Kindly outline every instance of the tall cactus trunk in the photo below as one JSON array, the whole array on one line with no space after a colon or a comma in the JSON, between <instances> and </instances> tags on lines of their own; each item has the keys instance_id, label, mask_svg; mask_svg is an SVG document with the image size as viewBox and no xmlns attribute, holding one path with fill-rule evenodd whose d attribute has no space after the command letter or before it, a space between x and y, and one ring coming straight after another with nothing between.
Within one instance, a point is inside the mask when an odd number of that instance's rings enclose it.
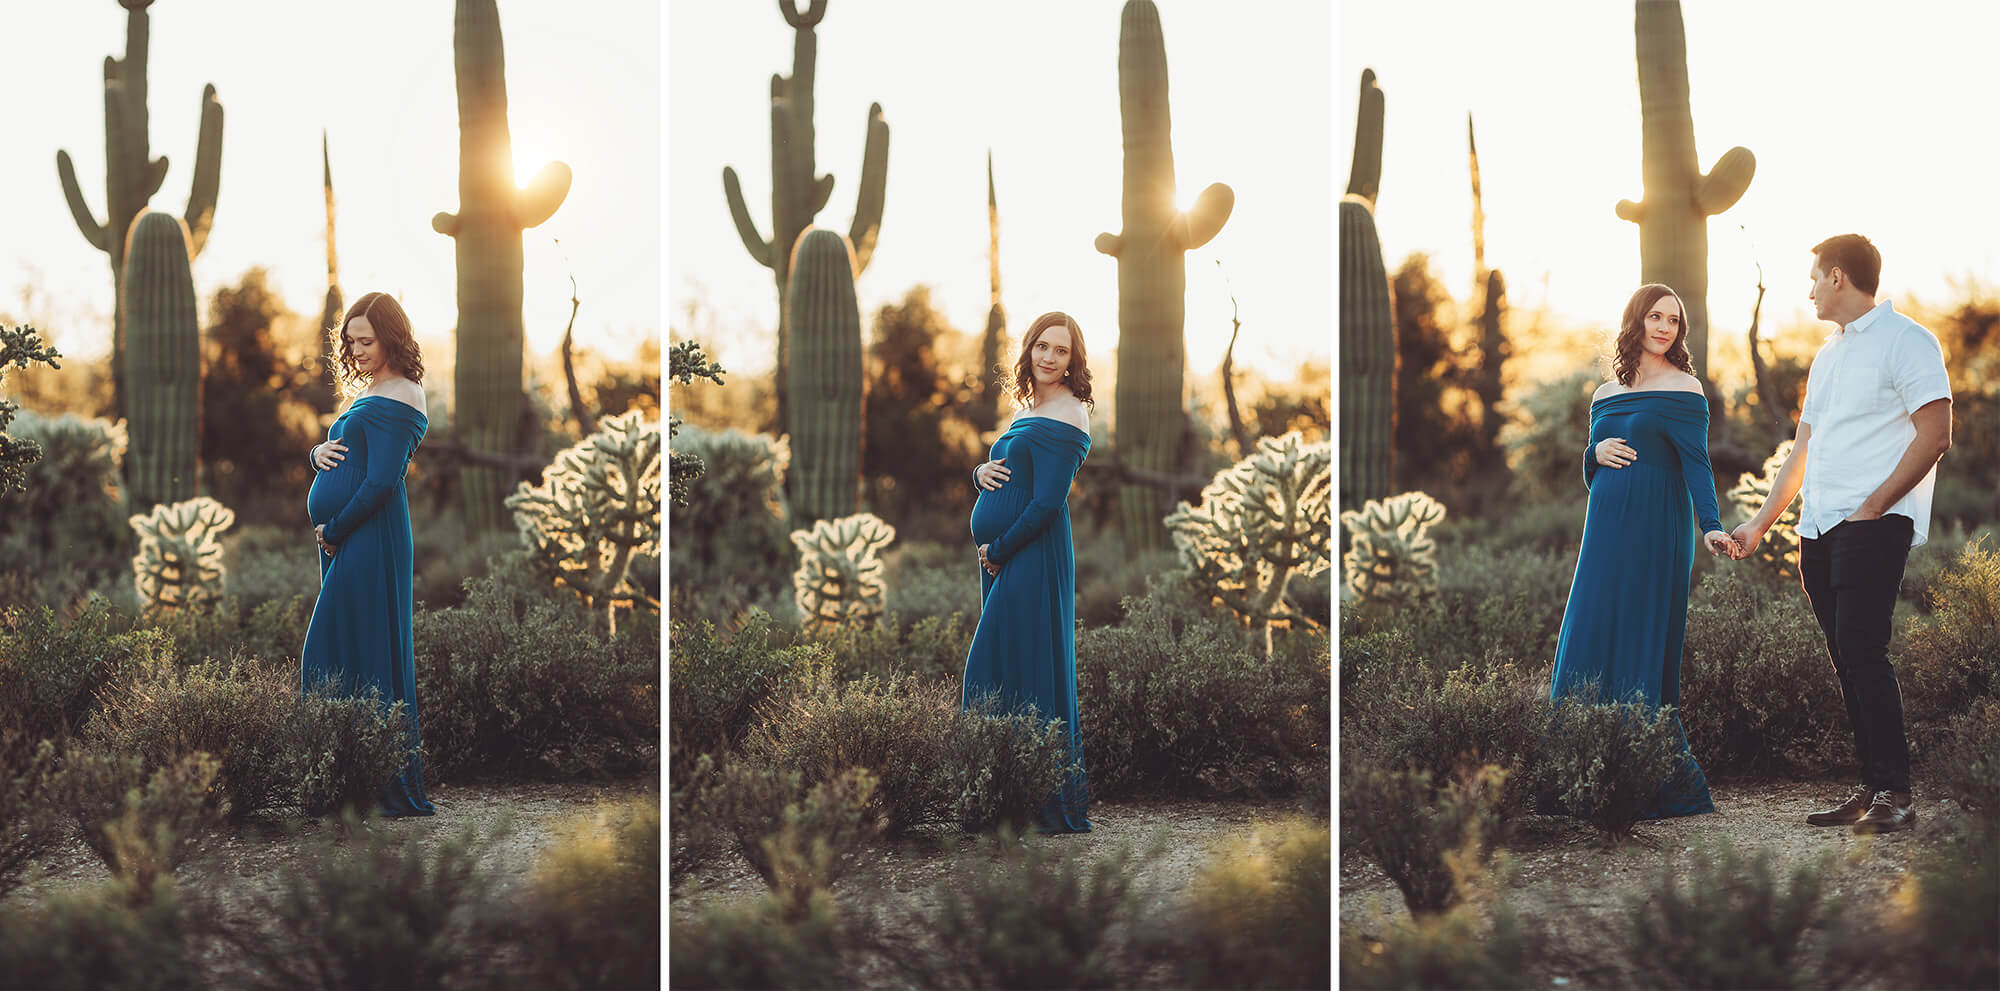
<instances>
[{"instance_id":1,"label":"tall cactus trunk","mask_svg":"<svg viewBox=\"0 0 2000 991\"><path fill-rule=\"evenodd\" d=\"M791 450L790 493L794 529L811 527L815 521L850 516L856 512L860 473L865 384L860 314L854 284L853 252L846 239L832 230L810 229L802 235L789 267L793 278L788 293L794 338L788 375L792 396L789 429Z\"/></svg>"},{"instance_id":2,"label":"tall cactus trunk","mask_svg":"<svg viewBox=\"0 0 2000 991\"><path fill-rule=\"evenodd\" d=\"M123 357L127 352L124 265L127 253L127 239L134 222L163 183L170 163L165 157L149 157L147 66L150 36L148 8L152 0L120 0L127 11L126 56L122 59L106 56L103 66L106 163L106 221L99 223L83 196L69 153L59 149L57 159L59 178L74 220L87 241L108 256L114 283L113 370L113 416L129 416L127 374ZM204 88L191 190L184 217L189 257L199 256L209 232L218 192L223 114L212 84Z\"/></svg>"},{"instance_id":3,"label":"tall cactus trunk","mask_svg":"<svg viewBox=\"0 0 2000 991\"><path fill-rule=\"evenodd\" d=\"M1355 509L1367 500L1387 498L1392 486L1396 365L1397 355L1395 323L1389 281L1372 210L1379 188L1385 98L1371 69L1363 69L1353 164L1348 191L1339 205L1340 468L1341 506Z\"/></svg>"},{"instance_id":4,"label":"tall cactus trunk","mask_svg":"<svg viewBox=\"0 0 2000 991\"><path fill-rule=\"evenodd\" d=\"M147 211L134 222L125 263L125 308L128 318L129 447L126 463L132 512L144 514L157 504L181 502L196 496L200 431L201 345L196 301L190 267L189 237L184 222L170 214Z\"/></svg>"},{"instance_id":5,"label":"tall cactus trunk","mask_svg":"<svg viewBox=\"0 0 2000 991\"><path fill-rule=\"evenodd\" d=\"M454 59L460 126L459 214L440 213L432 219L435 230L455 238L458 312L456 364L454 370L454 429L467 448L504 455L517 452L522 444L527 403L523 381L522 230L541 224L560 206L571 184L570 169L559 161L545 165L525 189L515 188L507 107L503 39L495 0L458 0L454 20ZM466 523L472 533L500 530L510 521L504 503L516 479L499 469L469 465L461 471L461 486Z\"/></svg>"},{"instance_id":6,"label":"tall cactus trunk","mask_svg":"<svg viewBox=\"0 0 2000 991\"><path fill-rule=\"evenodd\" d=\"M1498 407L1503 397L1503 365L1511 350L1502 328L1504 308L1504 279L1499 271L1486 269L1483 194L1472 116L1467 113L1469 165L1473 202L1473 232L1475 263L1475 295L1483 300L1478 322L1480 333L1479 363L1473 375L1474 390L1480 401L1481 414L1475 460L1483 467L1497 466L1502 460L1498 440L1502 417Z\"/></svg>"},{"instance_id":7,"label":"tall cactus trunk","mask_svg":"<svg viewBox=\"0 0 2000 991\"><path fill-rule=\"evenodd\" d=\"M734 168L723 168L725 194L740 237L752 259L773 271L779 302L776 373L777 425L781 429L791 421L788 382L792 334L789 269L794 245L830 198L835 178L816 174L814 104L817 47L816 27L825 14L826 0L811 0L806 11L799 11L794 0L779 0L780 12L795 32L792 76L772 75L770 85L771 127L772 237L765 240L751 217ZM888 131L879 102L870 106L855 212L848 235L855 261L854 274L858 276L870 263L880 224L886 180Z\"/></svg>"},{"instance_id":8,"label":"tall cactus trunk","mask_svg":"<svg viewBox=\"0 0 2000 991\"><path fill-rule=\"evenodd\" d=\"M312 388L305 390L305 396L319 414L326 415L333 413L339 403L336 388L337 377L334 353L328 333L339 325L344 313L344 304L338 278L335 226L335 199L330 167L330 156L327 134L322 131L323 181L326 218L326 236L327 292L324 300L319 339L319 374Z\"/></svg>"},{"instance_id":9,"label":"tall cactus trunk","mask_svg":"<svg viewBox=\"0 0 2000 991\"><path fill-rule=\"evenodd\" d=\"M1233 206L1233 190L1219 182L1206 187L1188 212L1177 211L1164 36L1157 8L1151 0L1128 0L1121 13L1118 60L1123 152L1122 232L1097 236L1096 249L1118 259L1120 341L1117 350L1115 444L1119 459L1128 465L1164 475L1185 473L1180 461L1186 427L1183 399L1185 288L1185 253L1208 243L1223 226ZM1124 485L1119 494L1122 533L1128 550L1167 547L1169 538L1163 520L1169 508L1168 494L1150 485Z\"/></svg>"},{"instance_id":10,"label":"tall cactus trunk","mask_svg":"<svg viewBox=\"0 0 2000 991\"><path fill-rule=\"evenodd\" d=\"M1001 298L1001 281L999 261L999 227L996 190L993 173L992 154L989 148L987 159L989 237L988 248L990 293L987 323L981 339L979 366L980 393L970 418L981 432L993 431L998 425L1004 373L998 369L1005 333L1005 314Z\"/></svg>"},{"instance_id":11,"label":"tall cactus trunk","mask_svg":"<svg viewBox=\"0 0 2000 991\"><path fill-rule=\"evenodd\" d=\"M1663 283L1674 289L1685 304L1686 344L1697 375L1702 381L1713 411L1721 400L1707 364L1709 335L1706 218L1724 212L1743 195L1755 171L1754 155L1740 146L1729 149L1706 176L1700 172L1690 108L1685 32L1678 0L1636 0L1635 31L1641 104L1644 195L1642 202L1622 201L1616 205L1618 217L1639 224L1641 237L1641 283ZM1724 417L1711 413L1711 437L1716 436Z\"/></svg>"}]
</instances>

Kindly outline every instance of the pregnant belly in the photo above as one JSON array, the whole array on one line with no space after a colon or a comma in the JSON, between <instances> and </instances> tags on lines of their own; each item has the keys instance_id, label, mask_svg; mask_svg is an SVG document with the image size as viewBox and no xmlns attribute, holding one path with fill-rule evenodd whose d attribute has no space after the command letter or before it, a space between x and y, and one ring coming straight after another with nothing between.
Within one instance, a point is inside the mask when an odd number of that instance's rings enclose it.
<instances>
[{"instance_id":1,"label":"pregnant belly","mask_svg":"<svg viewBox=\"0 0 2000 991\"><path fill-rule=\"evenodd\" d=\"M1025 509L1025 486L1003 485L999 490L982 491L975 503L970 519L971 530L976 544L988 544L1002 536Z\"/></svg>"},{"instance_id":2,"label":"pregnant belly","mask_svg":"<svg viewBox=\"0 0 2000 991\"><path fill-rule=\"evenodd\" d=\"M349 502L364 477L364 473L358 465L352 466L345 462L331 470L318 472L308 494L308 506L309 518L315 525L327 523Z\"/></svg>"}]
</instances>

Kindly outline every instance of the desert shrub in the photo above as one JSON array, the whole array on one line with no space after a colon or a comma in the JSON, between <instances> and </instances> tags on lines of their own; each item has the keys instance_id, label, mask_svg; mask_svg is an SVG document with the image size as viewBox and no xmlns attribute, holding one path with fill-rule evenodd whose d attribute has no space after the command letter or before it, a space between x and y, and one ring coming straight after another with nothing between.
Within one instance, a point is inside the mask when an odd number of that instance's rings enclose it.
<instances>
[{"instance_id":1,"label":"desert shrub","mask_svg":"<svg viewBox=\"0 0 2000 991\"><path fill-rule=\"evenodd\" d=\"M1224 988L1298 988L1331 986L1332 835L1327 825L1292 821L1256 830L1253 834L1230 841L1212 853L1195 880L1182 933L1181 976L1189 987Z\"/></svg>"},{"instance_id":2,"label":"desert shrub","mask_svg":"<svg viewBox=\"0 0 2000 991\"><path fill-rule=\"evenodd\" d=\"M1902 957L1908 976L1907 987L2000 987L2000 942L1992 937L2000 927L2000 843L1995 842L1995 830L1988 827L1951 846L1922 852L1917 857L1899 905L1914 905L1904 917L1889 919L1888 932L1906 949Z\"/></svg>"},{"instance_id":3,"label":"desert shrub","mask_svg":"<svg viewBox=\"0 0 2000 991\"><path fill-rule=\"evenodd\" d=\"M656 796L598 809L592 816L568 826L560 843L542 854L535 868L528 897L525 966L518 976L524 985L560 989L657 987L660 980L660 808Z\"/></svg>"},{"instance_id":4,"label":"desert shrub","mask_svg":"<svg viewBox=\"0 0 2000 991\"><path fill-rule=\"evenodd\" d=\"M455 506L441 509L413 500L411 507L413 543L413 601L435 610L463 604L466 597L465 580L490 575L495 558L500 558L505 566L519 562L514 555L522 548L518 532L513 530L469 531L462 514ZM312 590L315 597L319 586L316 571Z\"/></svg>"},{"instance_id":5,"label":"desert shrub","mask_svg":"<svg viewBox=\"0 0 2000 991\"><path fill-rule=\"evenodd\" d=\"M337 697L320 690L293 693L290 698L292 714L285 733L292 787L290 799L309 816L351 808L367 811L375 808L385 784L404 767L409 751L408 726L401 701L385 706L371 688L367 695L353 698Z\"/></svg>"},{"instance_id":6,"label":"desert shrub","mask_svg":"<svg viewBox=\"0 0 2000 991\"><path fill-rule=\"evenodd\" d=\"M1672 706L1653 708L1639 698L1602 703L1593 689L1561 699L1556 705L1544 754L1552 803L1540 803L1543 813L1565 812L1585 818L1614 841L1631 835L1633 827L1659 795L1663 784L1681 768L1682 735Z\"/></svg>"},{"instance_id":7,"label":"desert shrub","mask_svg":"<svg viewBox=\"0 0 2000 991\"><path fill-rule=\"evenodd\" d=\"M1127 549L1116 527L1094 527L1079 520L1073 531L1076 572L1076 619L1085 628L1113 626L1124 619L1124 599L1146 595L1148 581L1178 567L1178 552L1171 549ZM979 611L975 597L975 606L966 614L976 619ZM979 587L975 584L972 588L976 596Z\"/></svg>"},{"instance_id":8,"label":"desert shrub","mask_svg":"<svg viewBox=\"0 0 2000 991\"><path fill-rule=\"evenodd\" d=\"M1576 547L1560 552L1527 549L1497 550L1491 545L1476 544L1438 551L1437 592L1428 608L1391 609L1363 604L1344 607L1342 617L1343 638L1394 629L1406 632L1414 646L1435 670L1443 673L1469 663L1483 669L1510 662L1533 675L1551 668L1576 564Z\"/></svg>"},{"instance_id":9,"label":"desert shrub","mask_svg":"<svg viewBox=\"0 0 2000 991\"><path fill-rule=\"evenodd\" d=\"M1908 628L1899 667L1899 678L1910 723L1939 723L1967 707L1974 698L2000 696L2000 551L1978 542L1967 546L1952 565L1937 576L1930 590L1931 620Z\"/></svg>"},{"instance_id":10,"label":"desert shrub","mask_svg":"<svg viewBox=\"0 0 2000 991\"><path fill-rule=\"evenodd\" d=\"M850 937L830 891L814 891L803 913L790 913L772 892L750 901L710 908L685 921L677 921L670 927L668 985L677 988L712 989L765 988L847 988L858 984L842 957L842 948Z\"/></svg>"},{"instance_id":11,"label":"desert shrub","mask_svg":"<svg viewBox=\"0 0 2000 991\"><path fill-rule=\"evenodd\" d=\"M859 848L881 830L878 815L867 808L875 788L875 777L864 768L851 768L823 781L809 784L797 769L781 769L748 761L734 761L723 766L710 786L693 801L692 815L727 838L772 891L790 899L793 908L814 889L826 887L858 863Z\"/></svg>"},{"instance_id":12,"label":"desert shrub","mask_svg":"<svg viewBox=\"0 0 2000 991\"><path fill-rule=\"evenodd\" d=\"M350 812L338 829L266 884L238 889L236 906L212 908L214 939L228 951L222 983L227 986L328 989L382 987L492 986L502 976L495 954L498 873L490 868L493 851L508 830L505 823L483 839L471 825L428 848L388 828L368 827Z\"/></svg>"},{"instance_id":13,"label":"desert shrub","mask_svg":"<svg viewBox=\"0 0 2000 991\"><path fill-rule=\"evenodd\" d=\"M794 555L784 492L790 450L784 441L731 429L713 431L683 423L673 438L673 451L701 459L705 470L697 483L687 487L687 504L667 507L669 567L676 588L697 587L732 577L754 591L789 587Z\"/></svg>"},{"instance_id":14,"label":"desert shrub","mask_svg":"<svg viewBox=\"0 0 2000 991\"><path fill-rule=\"evenodd\" d=\"M1509 418L1500 430L1499 441L1505 448L1515 487L1531 501L1539 499L1562 499L1582 485L1583 455L1589 440L1589 409L1592 392L1605 378L1596 367L1579 369L1565 376L1539 383L1522 396L1501 401L1500 410Z\"/></svg>"},{"instance_id":15,"label":"desert shrub","mask_svg":"<svg viewBox=\"0 0 2000 991\"><path fill-rule=\"evenodd\" d=\"M232 658L228 663L209 661L184 669L167 662L153 663L131 681L107 691L83 734L86 743L108 753L139 757L145 774L168 766L193 750L219 755L219 774L207 799L209 808L237 822L254 812L293 804L294 765L288 739L295 712L296 679L274 666L247 664Z\"/></svg>"},{"instance_id":16,"label":"desert shrub","mask_svg":"<svg viewBox=\"0 0 2000 991\"><path fill-rule=\"evenodd\" d=\"M576 774L626 771L643 765L659 732L657 614L638 612L621 620L617 635L603 639L575 600L551 599L519 578L518 563L496 562L495 574L467 581L467 600L459 607L417 613L413 620L420 722L427 778L433 782L476 774L547 772Z\"/></svg>"},{"instance_id":17,"label":"desert shrub","mask_svg":"<svg viewBox=\"0 0 2000 991\"><path fill-rule=\"evenodd\" d=\"M171 873L187 856L214 818L207 797L219 769L214 757L202 752L187 753L147 774L139 757L112 754L96 748L77 748L65 755L59 803L74 822L87 846L140 898L153 891L157 880Z\"/></svg>"},{"instance_id":18,"label":"desert shrub","mask_svg":"<svg viewBox=\"0 0 2000 991\"><path fill-rule=\"evenodd\" d=\"M668 726L671 774L677 787L702 752L720 753L736 748L753 726L756 709L780 689L803 678L811 670L831 663L829 650L818 644L796 644L761 611L752 611L736 634L724 639L709 620L670 622L668 651L670 711Z\"/></svg>"},{"instance_id":19,"label":"desert shrub","mask_svg":"<svg viewBox=\"0 0 2000 991\"><path fill-rule=\"evenodd\" d=\"M57 764L54 744L46 739L34 745L14 733L0 731L0 900L19 883L29 866L70 839L56 807Z\"/></svg>"},{"instance_id":20,"label":"desert shrub","mask_svg":"<svg viewBox=\"0 0 2000 991\"><path fill-rule=\"evenodd\" d=\"M19 571L41 575L59 570L75 573L90 583L128 574L136 539L127 526L121 470L128 437L123 425L69 414L47 416L21 409L6 429L15 440L39 444L40 458L24 466L23 489L0 486L0 571Z\"/></svg>"},{"instance_id":21,"label":"desert shrub","mask_svg":"<svg viewBox=\"0 0 2000 991\"><path fill-rule=\"evenodd\" d=\"M1384 923L1382 939L1350 929L1342 930L1339 986L1371 989L1448 988L1510 989L1536 987L1526 973L1539 945L1504 905L1495 911L1490 922L1471 904L1462 904L1446 912L1419 916L1402 922Z\"/></svg>"},{"instance_id":22,"label":"desert shrub","mask_svg":"<svg viewBox=\"0 0 2000 991\"><path fill-rule=\"evenodd\" d=\"M926 617L905 629L898 615L891 613L877 622L863 626L824 627L807 632L808 639L825 645L841 678L852 679L871 673L881 680L904 673L928 680L961 678L976 624L959 615Z\"/></svg>"},{"instance_id":23,"label":"desert shrub","mask_svg":"<svg viewBox=\"0 0 2000 991\"><path fill-rule=\"evenodd\" d=\"M1940 795L1949 795L1985 816L1989 822L2000 826L2000 701L1990 698L1976 699L1968 710L1953 717L1937 738L1937 744L1927 755L1925 780Z\"/></svg>"},{"instance_id":24,"label":"desert shrub","mask_svg":"<svg viewBox=\"0 0 2000 991\"><path fill-rule=\"evenodd\" d=\"M1671 986L1768 988L1797 986L1802 983L1801 938L1818 916L1830 855L1793 869L1787 886L1780 888L1768 848L1743 857L1725 838L1714 851L1699 847L1684 891L1671 864L1663 870L1656 884L1645 895L1627 900L1628 940L1626 952L1637 973Z\"/></svg>"},{"instance_id":25,"label":"desert shrub","mask_svg":"<svg viewBox=\"0 0 2000 991\"><path fill-rule=\"evenodd\" d=\"M1899 593L1900 600L1910 604L1915 613L1927 616L1934 610L1933 595L1938 578L1954 569L1966 547L1994 539L1995 530L1993 526L1973 528L1934 517L1927 542L1911 549Z\"/></svg>"},{"instance_id":26,"label":"desert shrub","mask_svg":"<svg viewBox=\"0 0 2000 991\"><path fill-rule=\"evenodd\" d=\"M97 703L97 694L172 654L171 637L156 631L114 632L119 618L107 602L94 600L64 622L47 606L31 610L9 610L0 615L0 730L10 725L30 741L47 738L60 741L82 728Z\"/></svg>"},{"instance_id":27,"label":"desert shrub","mask_svg":"<svg viewBox=\"0 0 2000 991\"><path fill-rule=\"evenodd\" d=\"M1311 700L1328 693L1327 671L1296 651L1276 651L1268 661L1234 620L1197 606L1172 582L1157 582L1146 597L1126 600L1126 620L1116 627L1081 630L1077 640L1079 710L1092 791L1100 795L1198 787L1221 793L1287 789L1296 782L1298 764L1310 760L1325 728L1310 725Z\"/></svg>"},{"instance_id":28,"label":"desert shrub","mask_svg":"<svg viewBox=\"0 0 2000 991\"><path fill-rule=\"evenodd\" d=\"M1781 772L1808 775L1833 773L1849 753L1847 716L1821 631L1803 595L1737 569L1727 569L1708 575L1690 597L1682 669L1682 719L1691 747L1709 773L1767 774Z\"/></svg>"},{"instance_id":29,"label":"desert shrub","mask_svg":"<svg viewBox=\"0 0 2000 991\"><path fill-rule=\"evenodd\" d=\"M1442 563L1471 548L1482 547L1494 555L1503 555L1511 551L1530 551L1546 556L1561 556L1575 552L1580 545L1587 504L1587 493L1578 474L1575 490L1556 493L1554 498L1528 500L1484 516L1461 515L1449 518L1435 529L1434 535L1439 545Z\"/></svg>"},{"instance_id":30,"label":"desert shrub","mask_svg":"<svg viewBox=\"0 0 2000 991\"><path fill-rule=\"evenodd\" d=\"M302 597L309 603L316 598L320 588L318 557L309 528L303 525L287 528L264 524L239 525L224 541L227 576L225 593L242 611L253 612L266 602Z\"/></svg>"},{"instance_id":31,"label":"desert shrub","mask_svg":"<svg viewBox=\"0 0 2000 991\"><path fill-rule=\"evenodd\" d=\"M55 893L35 907L10 909L7 925L0 926L0 969L12 986L60 991L191 991L205 986L183 905L171 882L163 881L149 897L135 902L128 884L115 880L74 892Z\"/></svg>"},{"instance_id":32,"label":"desert shrub","mask_svg":"<svg viewBox=\"0 0 2000 991\"><path fill-rule=\"evenodd\" d=\"M1436 781L1447 781L1466 764L1494 763L1508 773L1493 810L1500 823L1511 823L1524 814L1545 784L1540 749L1551 711L1546 683L1532 680L1508 665L1481 673L1466 665L1439 678L1423 665L1370 659L1343 702L1353 706L1343 713L1342 735L1349 749L1374 767L1428 771Z\"/></svg>"},{"instance_id":33,"label":"desert shrub","mask_svg":"<svg viewBox=\"0 0 2000 991\"><path fill-rule=\"evenodd\" d=\"M1501 834L1501 821L1496 812L1507 776L1505 770L1490 764L1475 768L1468 766L1450 779L1437 779L1428 770L1396 770L1374 767L1350 756L1341 782L1343 806L1350 811L1362 846L1399 888L1412 915L1438 914L1463 900L1466 886L1458 880L1490 856Z\"/></svg>"},{"instance_id":34,"label":"desert shrub","mask_svg":"<svg viewBox=\"0 0 2000 991\"><path fill-rule=\"evenodd\" d=\"M209 611L183 611L161 619L154 626L173 637L177 662L186 665L238 655L274 665L296 666L309 627L317 593L316 587L311 594L258 600L254 605L230 595Z\"/></svg>"},{"instance_id":35,"label":"desert shrub","mask_svg":"<svg viewBox=\"0 0 2000 991\"><path fill-rule=\"evenodd\" d=\"M1073 768L1069 753L1069 734L1059 719L1042 720L1033 712L1004 712L997 697L991 695L977 699L960 716L944 743L944 797L951 802L951 817L963 830L982 831L1003 824L1018 830L1030 822L1051 795L1061 787Z\"/></svg>"},{"instance_id":36,"label":"desert shrub","mask_svg":"<svg viewBox=\"0 0 2000 991\"><path fill-rule=\"evenodd\" d=\"M974 548L968 535L961 546L906 541L885 554L888 612L911 624L933 617L942 619L958 615L977 618L981 609L981 580ZM1082 563L1079 559L1078 594L1083 590Z\"/></svg>"}]
</instances>

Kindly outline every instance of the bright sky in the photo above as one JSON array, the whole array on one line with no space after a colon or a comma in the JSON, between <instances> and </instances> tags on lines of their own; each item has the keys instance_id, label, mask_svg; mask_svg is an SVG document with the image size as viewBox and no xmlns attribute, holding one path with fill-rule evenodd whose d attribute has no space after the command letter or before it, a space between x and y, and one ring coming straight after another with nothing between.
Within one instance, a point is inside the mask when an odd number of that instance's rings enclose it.
<instances>
[{"instance_id":1,"label":"bright sky","mask_svg":"<svg viewBox=\"0 0 2000 991\"><path fill-rule=\"evenodd\" d=\"M1742 337L1755 302L1758 260L1767 286L1762 328L1813 319L1806 296L1811 246L1833 233L1858 232L1872 238L1884 256L1881 293L1942 303L1953 297L1947 279L1969 275L2000 281L2000 200L1992 186L2000 138L1988 119L1997 88L1991 71L1992 39L2000 34L2000 5L1928 0L1886 5L1847 0L1801 3L1692 2L1683 3L1697 154L1703 172L1733 145L1755 153L1756 175L1739 203L1709 221L1709 309L1713 334ZM1339 183L1345 188L1361 69L1372 66L1386 97L1385 148L1378 225L1391 269L1413 251L1428 252L1447 289L1464 300L1472 283L1471 202L1465 135L1466 113L1474 114L1482 174L1488 264L1505 270L1511 303L1531 308L1545 297L1553 312L1585 325L1611 327L1639 277L1638 228L1614 215L1616 201L1643 197L1633 3L1601 0L1549 0L1528 19L1511 5L1464 2L1342 3L1338 33L1340 75L1335 98Z\"/></svg>"},{"instance_id":2,"label":"bright sky","mask_svg":"<svg viewBox=\"0 0 2000 991\"><path fill-rule=\"evenodd\" d=\"M328 131L337 207L336 240L345 299L379 288L400 295L422 338L444 342L456 321L454 242L429 226L435 212L457 210L458 137L450 3L356 0L328 9L251 0L172 0L152 8L149 66L150 150L171 163L153 208L181 215L190 191L203 84L214 83L225 115L220 187L212 233L192 272L202 302L254 265L265 265L290 309L318 317L326 288L320 134ZM569 316L572 272L582 301L576 331L578 344L622 359L645 337L660 335L660 29L657 4L641 0L554 4L501 0L513 152L520 183L551 158L568 162L576 177L566 200L549 221L525 232L524 315L531 352L556 349ZM0 133L8 136L0 172L6 245L0 249L0 315L34 322L65 354L96 358L108 353L113 290L107 257L82 239L66 205L54 162L60 148L76 162L80 187L100 223L105 215L102 60L125 54L126 11L111 0L5 6L0 35L9 39L10 96L0 102Z\"/></svg>"},{"instance_id":3,"label":"bright sky","mask_svg":"<svg viewBox=\"0 0 2000 991\"><path fill-rule=\"evenodd\" d=\"M880 102L891 133L885 204L876 255L856 285L865 320L918 284L927 284L952 327L981 332L989 305L985 154L993 152L999 209L1003 300L1014 336L1038 313L1061 308L1076 317L1095 353L1108 354L1117 337L1117 262L1092 247L1097 233L1119 231L1122 157L1117 72L1120 1L1053 0L981 5L898 0L863 3L834 0L818 29L816 170L836 176L831 199L816 221L845 234L854 213L869 104ZM1193 374L1213 374L1229 341L1232 287L1242 310L1237 362L1288 379L1307 358L1330 359L1333 249L1331 7L1320 0L1268 0L1224 4L1194 0L1162 0L1177 182L1184 202L1215 181L1236 191L1234 213L1214 240L1187 255L1186 337ZM772 1L671 6L667 25L670 320L682 329L690 299L705 309L696 334L721 333L703 344L731 371L767 373L774 361L777 296L772 274L746 253L728 211L721 175L733 165L763 237L771 237L769 76L792 73L793 33Z\"/></svg>"}]
</instances>

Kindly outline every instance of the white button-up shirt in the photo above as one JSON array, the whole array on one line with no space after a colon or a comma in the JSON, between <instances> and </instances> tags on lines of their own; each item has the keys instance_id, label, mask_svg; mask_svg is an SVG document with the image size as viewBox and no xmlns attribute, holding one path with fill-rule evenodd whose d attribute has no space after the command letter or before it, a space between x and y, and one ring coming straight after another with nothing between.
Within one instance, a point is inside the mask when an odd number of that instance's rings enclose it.
<instances>
[{"instance_id":1,"label":"white button-up shirt","mask_svg":"<svg viewBox=\"0 0 2000 991\"><path fill-rule=\"evenodd\" d=\"M1801 537L1817 538L1853 514L1893 471L1917 433L1909 415L1929 402L1952 397L1940 343L1930 331L1895 310L1887 299L1828 337L1811 364L1800 420L1811 427L1802 489L1803 501L1797 530ZM1936 473L1935 466L1904 496L1884 513L1908 516L1914 523L1912 547L1926 542Z\"/></svg>"}]
</instances>

